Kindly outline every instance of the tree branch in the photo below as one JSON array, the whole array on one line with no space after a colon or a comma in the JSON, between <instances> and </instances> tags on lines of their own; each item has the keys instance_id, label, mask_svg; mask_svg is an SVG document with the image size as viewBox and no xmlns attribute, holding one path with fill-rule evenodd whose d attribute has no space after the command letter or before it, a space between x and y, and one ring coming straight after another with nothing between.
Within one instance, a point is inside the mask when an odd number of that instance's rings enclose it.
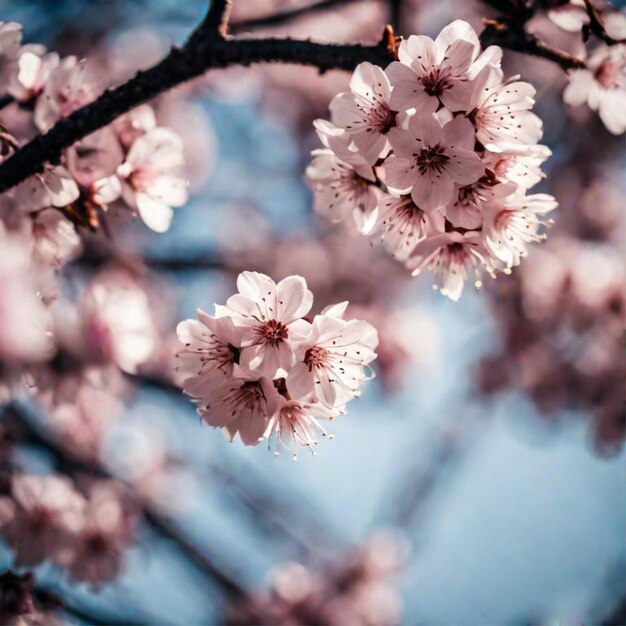
<instances>
[{"instance_id":1,"label":"tree branch","mask_svg":"<svg viewBox=\"0 0 626 626\"><path fill-rule=\"evenodd\" d=\"M600 39L608 45L614 45L626 42L626 40L617 40L610 36L607 32L602 18L600 12L594 4L592 0L584 0L586 10L589 17L589 30Z\"/></svg>"},{"instance_id":2,"label":"tree branch","mask_svg":"<svg viewBox=\"0 0 626 626\"><path fill-rule=\"evenodd\" d=\"M523 25L507 19L500 19L496 20L486 20L484 29L480 35L480 40L483 46L497 45L510 50L530 55L556 63L564 70L578 69L586 67L584 61L562 50L550 46L534 35L525 31Z\"/></svg>"},{"instance_id":3,"label":"tree branch","mask_svg":"<svg viewBox=\"0 0 626 626\"><path fill-rule=\"evenodd\" d=\"M4 192L42 170L45 162L57 163L65 149L77 141L112 122L115 118L177 85L199 76L209 69L237 65L244 66L265 62L294 63L316 67L322 72L332 69L352 70L360 63L366 61L383 66L394 60L393 37L386 28L380 43L372 45L353 44L349 45L323 44L305 40L277 38L235 40L223 38L224 20L230 3L225 0L216 0L205 19L182 48L174 47L164 59L148 70L141 71L126 83L106 91L95 101L77 110L57 123L48 133L36 137L0 165L0 192Z\"/></svg>"}]
</instances>

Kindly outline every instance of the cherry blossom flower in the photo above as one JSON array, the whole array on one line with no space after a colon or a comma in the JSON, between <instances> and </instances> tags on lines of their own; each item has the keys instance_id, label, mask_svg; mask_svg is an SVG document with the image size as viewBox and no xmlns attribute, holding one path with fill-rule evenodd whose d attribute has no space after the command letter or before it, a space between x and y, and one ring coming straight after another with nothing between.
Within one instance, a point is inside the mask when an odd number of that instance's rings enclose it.
<instances>
[{"instance_id":1,"label":"cherry blossom flower","mask_svg":"<svg viewBox=\"0 0 626 626\"><path fill-rule=\"evenodd\" d=\"M206 396L201 399L202 403L198 410L204 421L211 426L223 428L232 441L237 435L242 443L247 446L256 445L264 439L270 415L274 413L279 397L272 381L265 377L254 379L255 377L226 378L223 384L209 390Z\"/></svg>"},{"instance_id":2,"label":"cherry blossom flower","mask_svg":"<svg viewBox=\"0 0 626 626\"><path fill-rule=\"evenodd\" d=\"M74 111L91 101L95 95L93 87L88 77L84 62L80 61L75 56L67 56L51 72L40 96L37 100L34 115L34 120L40 131L46 132L60 119L66 117Z\"/></svg>"},{"instance_id":3,"label":"cherry blossom flower","mask_svg":"<svg viewBox=\"0 0 626 626\"><path fill-rule=\"evenodd\" d=\"M45 360L51 356L53 346L49 333L50 317L38 294L38 281L30 264L29 242L21 237L0 234L0 244L2 251L0 258L0 363L16 368L21 365L37 363Z\"/></svg>"},{"instance_id":4,"label":"cherry blossom flower","mask_svg":"<svg viewBox=\"0 0 626 626\"><path fill-rule=\"evenodd\" d=\"M14 22L6 22L0 21L0 93L6 93L14 68L14 66L19 54L22 35L22 26Z\"/></svg>"},{"instance_id":5,"label":"cherry blossom flower","mask_svg":"<svg viewBox=\"0 0 626 626\"><path fill-rule=\"evenodd\" d=\"M596 50L587 63L587 69L570 70L569 74L570 82L564 93L564 100L568 105L577 106L586 103L592 111L597 111L604 125L612 134L617 135L623 134L626 130L626 43L613 46L602 46Z\"/></svg>"},{"instance_id":6,"label":"cherry blossom flower","mask_svg":"<svg viewBox=\"0 0 626 626\"><path fill-rule=\"evenodd\" d=\"M522 196L515 194L507 198L503 201L499 201L495 198L485 205L483 235L486 247L509 268L518 265L525 254L527 243L544 239L546 235L539 232L539 227L547 224L541 220L542 216L556 208L557 204L554 198L547 194L536 194L528 196Z\"/></svg>"},{"instance_id":7,"label":"cherry blossom flower","mask_svg":"<svg viewBox=\"0 0 626 626\"><path fill-rule=\"evenodd\" d=\"M152 107L147 104L143 104L116 119L113 123L113 127L122 146L127 150L131 147L135 140L144 135L149 131L157 127L157 123L156 116Z\"/></svg>"},{"instance_id":8,"label":"cherry blossom flower","mask_svg":"<svg viewBox=\"0 0 626 626\"><path fill-rule=\"evenodd\" d=\"M369 164L374 165L380 156L385 156L389 148L387 136L391 128L395 126L396 115L390 108L389 103L391 92L389 81L384 71L379 67L365 61L357 66L350 81L350 93L342 93L335 96L330 104L331 118L333 123L346 130L362 158Z\"/></svg>"},{"instance_id":9,"label":"cherry blossom flower","mask_svg":"<svg viewBox=\"0 0 626 626\"><path fill-rule=\"evenodd\" d=\"M198 405L197 411L207 424L224 430L232 441L236 436L246 445L255 445L264 439L274 440L276 452L285 447L295 455L299 446L315 446L315 432L326 434L320 422L346 413L343 404L360 393L359 386L373 376L365 374L365 368L376 356L377 335L375 329L366 322L342 319L348 302L327 308L310 323L303 318L311 308L314 299L302 276L288 276L277 284L268 276L255 272L241 272L237 282L239 293L229 298L225 306L215 305L215 318L198 309L198 320L186 320L177 325L178 339L185 346L177 355L179 363L178 372L184 390Z\"/></svg>"},{"instance_id":10,"label":"cherry blossom flower","mask_svg":"<svg viewBox=\"0 0 626 626\"><path fill-rule=\"evenodd\" d=\"M399 61L391 63L386 71L393 86L391 104L394 109L400 111L414 108L421 112L434 112L438 107L440 102L451 111L468 110L468 96L473 88L471 79L476 72L470 71L480 52L480 44L476 33L468 23L461 20L456 20L444 28L434 41L430 37L413 35L401 42L398 52Z\"/></svg>"},{"instance_id":11,"label":"cherry blossom flower","mask_svg":"<svg viewBox=\"0 0 626 626\"><path fill-rule=\"evenodd\" d=\"M489 254L482 244L479 233L471 231L463 234L454 231L438 235L423 241L417 245L412 255L407 262L407 267L413 271L413 275L417 275L424 267L428 267L434 273L436 278L440 277L441 284L439 288L442 294L455 301L460 297L465 283L469 278L469 274L472 270L476 278L475 285L480 286L481 269L485 269L488 273L493 274L494 270L493 263Z\"/></svg>"},{"instance_id":12,"label":"cherry blossom flower","mask_svg":"<svg viewBox=\"0 0 626 626\"><path fill-rule=\"evenodd\" d=\"M542 180L545 176L541 169L542 165L552 154L549 148L543 145L517 146L510 145L504 152L487 152L484 156L484 161L487 169L491 171L500 182L505 183L509 181L515 184L521 189L529 189Z\"/></svg>"},{"instance_id":13,"label":"cherry blossom flower","mask_svg":"<svg viewBox=\"0 0 626 626\"><path fill-rule=\"evenodd\" d=\"M446 217L454 226L467 229L479 229L483 221L484 208L486 203L497 201L511 195L516 189L516 185L510 182L506 183L495 183L487 175L470 185L458 188L457 199L446 208Z\"/></svg>"},{"instance_id":14,"label":"cherry blossom flower","mask_svg":"<svg viewBox=\"0 0 626 626\"><path fill-rule=\"evenodd\" d=\"M380 195L380 191L376 184L376 176L371 166L356 152L350 149L350 138L346 131L322 120L317 120L315 124L318 135L327 149L314 151L312 163L307 167L306 174L314 192L314 211L334 223L341 222L351 217L358 232L367 233L375 223Z\"/></svg>"},{"instance_id":15,"label":"cherry blossom flower","mask_svg":"<svg viewBox=\"0 0 626 626\"><path fill-rule=\"evenodd\" d=\"M3 499L2 523L0 527L0 533L14 550L18 564L26 566L38 564L48 557L59 561L67 550L73 534L79 529L82 523L85 502L82 496L75 491L69 479L59 476L39 476L17 475L11 481L11 503Z\"/></svg>"},{"instance_id":16,"label":"cherry blossom flower","mask_svg":"<svg viewBox=\"0 0 626 626\"><path fill-rule=\"evenodd\" d=\"M304 400L287 399L281 395L277 401L278 405L274 413L268 422L266 431L264 435L270 442L274 439L274 455L278 456L282 447L290 452L295 461L298 457L298 448L303 447L310 449L311 453L316 454L314 448L318 443L316 433L326 438L333 438L321 424L319 420L331 420L335 417L346 414L344 407L329 408L317 402L312 398L308 401Z\"/></svg>"},{"instance_id":17,"label":"cherry blossom flower","mask_svg":"<svg viewBox=\"0 0 626 626\"><path fill-rule=\"evenodd\" d=\"M32 220L32 238L34 255L43 263L58 268L76 256L81 251L81 241L73 224L58 211L51 208L37 213Z\"/></svg>"},{"instance_id":18,"label":"cherry blossom flower","mask_svg":"<svg viewBox=\"0 0 626 626\"><path fill-rule=\"evenodd\" d=\"M443 214L439 212L428 213L417 206L409 195L396 198L388 195L382 202L375 232L381 231L381 238L385 247L396 260L403 261L411 254L417 244L428 236L433 230L440 231L444 228Z\"/></svg>"},{"instance_id":19,"label":"cherry blossom flower","mask_svg":"<svg viewBox=\"0 0 626 626\"><path fill-rule=\"evenodd\" d=\"M77 184L73 177L64 166L46 166L43 173L34 176L18 186L15 191L16 202L29 212L51 207L63 208L78 199L80 192Z\"/></svg>"},{"instance_id":20,"label":"cherry blossom flower","mask_svg":"<svg viewBox=\"0 0 626 626\"><path fill-rule=\"evenodd\" d=\"M183 164L183 147L179 136L169 129L157 127L136 138L129 150L124 163L116 170L122 181L122 197L129 207L137 212L147 226L157 232L164 232L169 229L173 216L172 207L181 207L187 200L187 190L185 180L177 174L177 169Z\"/></svg>"},{"instance_id":21,"label":"cherry blossom flower","mask_svg":"<svg viewBox=\"0 0 626 626\"><path fill-rule=\"evenodd\" d=\"M527 145L536 144L542 134L542 124L540 119L530 111L534 103L535 88L527 82L512 80L503 84L486 88L479 92L476 110L474 116L476 127L476 137L489 151L498 152L506 150L512 145Z\"/></svg>"},{"instance_id":22,"label":"cherry blossom flower","mask_svg":"<svg viewBox=\"0 0 626 626\"><path fill-rule=\"evenodd\" d=\"M272 378L292 367L295 357L291 346L306 332L308 324L301 319L311 309L314 295L307 289L306 281L298 276L291 276L284 279L277 284L268 276L255 272L243 272L238 276L237 285L239 293L229 298L225 307L216 307L218 316L229 315L240 333L241 352L239 362L242 367L251 370L256 370Z\"/></svg>"},{"instance_id":23,"label":"cherry blossom flower","mask_svg":"<svg viewBox=\"0 0 626 626\"><path fill-rule=\"evenodd\" d=\"M459 116L442 126L436 115L414 115L408 122L408 131L395 129L390 132L390 141L393 147L394 153L386 162L386 183L391 189L401 193L410 191L415 204L426 211L432 211L443 207L453 200L456 184L468 185L478 180L484 172L484 167L478 155L474 151L474 130L470 121Z\"/></svg>"},{"instance_id":24,"label":"cherry blossom flower","mask_svg":"<svg viewBox=\"0 0 626 626\"><path fill-rule=\"evenodd\" d=\"M359 388L362 382L373 377L365 373L365 368L376 356L375 351L378 341L376 329L366 322L358 320L344 321L343 317L347 302L325 308L322 314L315 317L311 325L309 334L297 344L298 361L288 376L288 389L296 398L303 397L312 391L320 402L328 408L341 407L348 401L359 394Z\"/></svg>"},{"instance_id":25,"label":"cherry blossom flower","mask_svg":"<svg viewBox=\"0 0 626 626\"><path fill-rule=\"evenodd\" d=\"M146 288L127 271L108 267L95 277L89 285L76 308L60 304L54 310L56 320L55 331L56 339L63 349L81 362L96 364L114 363L125 372L136 373L138 368L150 358L158 343L156 323Z\"/></svg>"},{"instance_id":26,"label":"cherry blossom flower","mask_svg":"<svg viewBox=\"0 0 626 626\"><path fill-rule=\"evenodd\" d=\"M329 150L319 150L314 153L314 158L307 168L306 173L314 192L314 211L332 222L340 222L349 217L353 217L357 231L366 233L371 229L373 222L376 218L380 191L373 183L375 179L374 175L366 170L360 170L340 160Z\"/></svg>"},{"instance_id":27,"label":"cherry blossom flower","mask_svg":"<svg viewBox=\"0 0 626 626\"><path fill-rule=\"evenodd\" d=\"M185 320L177 325L177 334L180 342L184 344L185 348L177 353L178 363L176 370L183 383L186 393L195 398L202 398L210 391L213 385L222 383L223 379L232 376L234 364L239 362L240 348L240 333L235 327L231 318L227 317L216 318L199 309L197 309L198 320Z\"/></svg>"},{"instance_id":28,"label":"cherry blossom flower","mask_svg":"<svg viewBox=\"0 0 626 626\"><path fill-rule=\"evenodd\" d=\"M96 588L118 576L122 569L124 552L131 538L134 527L134 516L116 482L104 480L93 483L88 490L83 524L73 537L71 552L63 564L72 580L88 582L91 586Z\"/></svg>"},{"instance_id":29,"label":"cherry blossom flower","mask_svg":"<svg viewBox=\"0 0 626 626\"><path fill-rule=\"evenodd\" d=\"M16 61L18 71L12 72L7 90L19 102L30 102L40 95L53 70L60 64L59 54L53 53L46 54L44 46L34 45L28 45L21 48Z\"/></svg>"}]
</instances>

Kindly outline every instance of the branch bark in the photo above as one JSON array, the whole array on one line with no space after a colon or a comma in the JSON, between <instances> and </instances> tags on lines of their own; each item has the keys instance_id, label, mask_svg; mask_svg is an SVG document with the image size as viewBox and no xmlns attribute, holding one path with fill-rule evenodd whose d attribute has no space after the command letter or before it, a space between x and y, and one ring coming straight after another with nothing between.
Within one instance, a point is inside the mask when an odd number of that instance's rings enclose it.
<instances>
[{"instance_id":1,"label":"branch bark","mask_svg":"<svg viewBox=\"0 0 626 626\"><path fill-rule=\"evenodd\" d=\"M600 12L594 4L592 0L584 0L585 7L590 20L589 25L589 30L598 38L608 45L614 45L624 43L626 40L617 40L610 36L607 32Z\"/></svg>"}]
</instances>

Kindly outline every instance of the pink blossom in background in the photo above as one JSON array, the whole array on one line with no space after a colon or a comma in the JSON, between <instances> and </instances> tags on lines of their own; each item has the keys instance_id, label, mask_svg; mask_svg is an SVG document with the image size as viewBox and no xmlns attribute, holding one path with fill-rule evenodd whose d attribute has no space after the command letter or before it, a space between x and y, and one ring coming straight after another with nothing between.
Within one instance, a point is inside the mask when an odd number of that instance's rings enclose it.
<instances>
[{"instance_id":1,"label":"pink blossom in background","mask_svg":"<svg viewBox=\"0 0 626 626\"><path fill-rule=\"evenodd\" d=\"M574 106L578 106L586 103L592 111L597 111L604 125L612 134L619 135L626 131L626 43L611 47L604 46L597 49L588 61L588 69L573 70L569 73L570 81L563 95L565 103Z\"/></svg>"},{"instance_id":2,"label":"pink blossom in background","mask_svg":"<svg viewBox=\"0 0 626 626\"><path fill-rule=\"evenodd\" d=\"M76 492L68 479L60 476L36 476L18 475L13 478L11 485L11 500L3 497L1 509L0 533L15 550L17 562L22 565L35 565L45 559L62 560L70 547L73 534L81 527L85 502L81 495Z\"/></svg>"}]
</instances>

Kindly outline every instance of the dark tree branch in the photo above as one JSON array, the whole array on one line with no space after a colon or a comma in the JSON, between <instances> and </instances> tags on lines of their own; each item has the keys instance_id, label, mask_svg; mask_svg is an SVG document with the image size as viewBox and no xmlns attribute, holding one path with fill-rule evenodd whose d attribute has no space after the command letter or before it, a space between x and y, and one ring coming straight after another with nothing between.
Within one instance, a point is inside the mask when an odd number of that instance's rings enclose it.
<instances>
[{"instance_id":1,"label":"dark tree branch","mask_svg":"<svg viewBox=\"0 0 626 626\"><path fill-rule=\"evenodd\" d=\"M593 34L604 42L609 45L614 45L622 43L625 43L626 40L616 40L607 33L602 17L599 10L594 4L592 0L584 0L586 10L589 17L589 29Z\"/></svg>"},{"instance_id":2,"label":"dark tree branch","mask_svg":"<svg viewBox=\"0 0 626 626\"><path fill-rule=\"evenodd\" d=\"M277 38L237 40L221 37L225 13L211 11L182 48L173 48L167 56L153 67L141 72L124 84L106 91L96 100L61 120L47 133L35 138L0 165L0 192L4 192L42 170L45 162L58 163L63 151L77 141L111 122L121 114L173 87L201 75L210 68L223 68L234 65L248 66L254 63L272 62L295 63L317 67L321 71L336 69L352 70L364 60L384 67L394 59L393 37L386 28L380 43L372 45L353 44L349 45L323 44L310 41ZM213 6L228 9L229 3L222 0ZM218 14L221 21L217 26Z\"/></svg>"},{"instance_id":3,"label":"dark tree branch","mask_svg":"<svg viewBox=\"0 0 626 626\"><path fill-rule=\"evenodd\" d=\"M530 55L556 63L564 70L578 69L586 67L584 61L562 50L550 46L534 35L525 31L522 24L512 22L507 19L485 20L485 27L480 36L482 46L497 45L510 50Z\"/></svg>"}]
</instances>

